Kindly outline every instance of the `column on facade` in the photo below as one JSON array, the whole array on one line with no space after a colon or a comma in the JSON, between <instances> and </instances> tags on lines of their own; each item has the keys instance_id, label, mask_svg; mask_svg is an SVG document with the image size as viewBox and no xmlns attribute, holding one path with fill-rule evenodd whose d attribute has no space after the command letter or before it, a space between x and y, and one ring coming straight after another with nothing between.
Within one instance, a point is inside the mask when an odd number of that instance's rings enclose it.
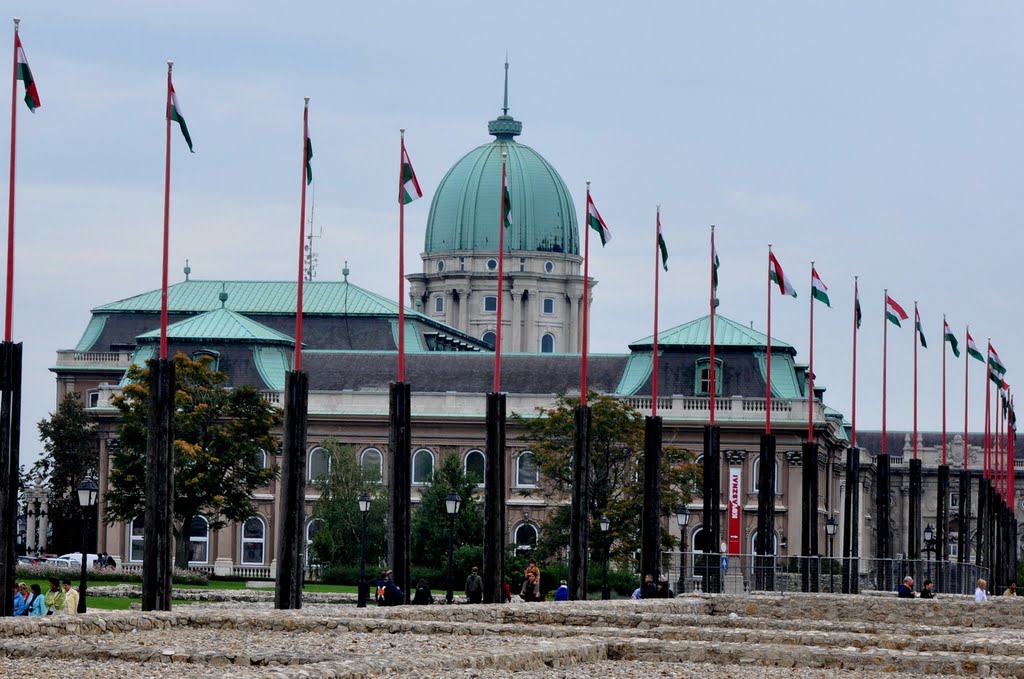
<instances>
[{"instance_id":1,"label":"column on facade","mask_svg":"<svg viewBox=\"0 0 1024 679\"><path fill-rule=\"evenodd\" d=\"M510 290L511 312L511 344L508 351L515 352L522 352L522 312L521 307L522 293L516 290Z\"/></svg>"},{"instance_id":2,"label":"column on facade","mask_svg":"<svg viewBox=\"0 0 1024 679\"><path fill-rule=\"evenodd\" d=\"M40 506L39 529L39 543L36 547L43 553L48 547L48 517L49 507L45 496L44 495Z\"/></svg>"},{"instance_id":3,"label":"column on facade","mask_svg":"<svg viewBox=\"0 0 1024 679\"><path fill-rule=\"evenodd\" d=\"M458 328L465 333L470 334L469 321L469 315L470 293L468 289L459 289L459 319Z\"/></svg>"},{"instance_id":4,"label":"column on facade","mask_svg":"<svg viewBox=\"0 0 1024 679\"><path fill-rule=\"evenodd\" d=\"M523 339L522 343L523 351L530 352L536 352L539 348L537 336L537 304L533 301L537 296L536 288L532 295L525 289L521 301L523 329Z\"/></svg>"},{"instance_id":5,"label":"column on facade","mask_svg":"<svg viewBox=\"0 0 1024 679\"><path fill-rule=\"evenodd\" d=\"M441 292L444 298L444 307L445 311L444 315L446 324L453 327L455 323L454 298L453 290L446 289Z\"/></svg>"},{"instance_id":6,"label":"column on facade","mask_svg":"<svg viewBox=\"0 0 1024 679\"><path fill-rule=\"evenodd\" d=\"M803 495L802 472L802 453L798 450L790 450L785 453L787 463L787 491L786 534L789 554L800 555L800 543L802 532L802 515L801 510L804 500ZM776 489L777 494L780 489Z\"/></svg>"},{"instance_id":7,"label":"column on facade","mask_svg":"<svg viewBox=\"0 0 1024 679\"><path fill-rule=\"evenodd\" d=\"M26 553L31 554L35 552L37 547L36 540L37 519L34 513L34 508L29 500L29 511L27 512L26 533Z\"/></svg>"},{"instance_id":8,"label":"column on facade","mask_svg":"<svg viewBox=\"0 0 1024 679\"><path fill-rule=\"evenodd\" d=\"M566 339L563 344L567 349L567 353L574 353L581 352L581 325L579 321L579 297L571 292L569 296L570 306L568 317L565 323L565 331Z\"/></svg>"}]
</instances>

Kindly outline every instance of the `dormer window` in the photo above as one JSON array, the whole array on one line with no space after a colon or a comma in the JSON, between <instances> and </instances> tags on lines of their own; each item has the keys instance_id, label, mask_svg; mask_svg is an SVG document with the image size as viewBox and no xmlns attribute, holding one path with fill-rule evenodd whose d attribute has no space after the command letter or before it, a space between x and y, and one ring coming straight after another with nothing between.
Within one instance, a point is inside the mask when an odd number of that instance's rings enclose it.
<instances>
[{"instance_id":1,"label":"dormer window","mask_svg":"<svg viewBox=\"0 0 1024 679\"><path fill-rule=\"evenodd\" d=\"M710 367L710 358L703 358L696 361L694 394L698 396L706 396L710 395L711 372ZM723 364L722 360L715 358L715 395L719 397L722 393L722 384L724 375Z\"/></svg>"}]
</instances>

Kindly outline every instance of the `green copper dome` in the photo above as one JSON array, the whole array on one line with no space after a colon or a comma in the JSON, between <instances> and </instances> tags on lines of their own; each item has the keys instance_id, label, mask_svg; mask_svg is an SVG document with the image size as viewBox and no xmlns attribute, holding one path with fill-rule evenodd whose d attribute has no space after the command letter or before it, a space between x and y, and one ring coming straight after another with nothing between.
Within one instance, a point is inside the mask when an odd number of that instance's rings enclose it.
<instances>
[{"instance_id":1,"label":"green copper dome","mask_svg":"<svg viewBox=\"0 0 1024 679\"><path fill-rule=\"evenodd\" d=\"M496 139L469 152L453 166L441 181L433 198L426 228L425 252L457 250L496 251L498 247L500 216L500 194L503 152L508 153L506 173L512 211L512 225L505 235L505 251L520 250L579 254L579 238L575 211L569 190L557 171L535 150L513 140L521 132L522 124L506 114L489 123L489 131Z\"/></svg>"}]
</instances>

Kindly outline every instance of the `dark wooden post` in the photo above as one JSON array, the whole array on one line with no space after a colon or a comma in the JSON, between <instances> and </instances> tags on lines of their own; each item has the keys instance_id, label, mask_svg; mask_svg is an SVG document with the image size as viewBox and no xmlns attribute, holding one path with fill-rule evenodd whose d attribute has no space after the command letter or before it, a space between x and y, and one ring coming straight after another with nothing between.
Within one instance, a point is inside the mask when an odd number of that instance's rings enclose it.
<instances>
[{"instance_id":1,"label":"dark wooden post","mask_svg":"<svg viewBox=\"0 0 1024 679\"><path fill-rule=\"evenodd\" d=\"M591 449L591 408L587 405L578 405L575 410L574 456L572 473L573 483L570 512L570 540L569 595L571 600L587 600L588 581L591 488L590 483Z\"/></svg>"},{"instance_id":2,"label":"dark wooden post","mask_svg":"<svg viewBox=\"0 0 1024 679\"><path fill-rule=\"evenodd\" d=\"M389 436L390 470L388 521L388 566L393 572L392 579L403 592L405 603L409 601L411 579L409 554L411 517L411 389L409 383L396 382L390 384L390 401L389 414L390 432Z\"/></svg>"},{"instance_id":3,"label":"dark wooden post","mask_svg":"<svg viewBox=\"0 0 1024 679\"><path fill-rule=\"evenodd\" d=\"M13 605L11 593L15 580L19 476L22 361L22 343L2 342L0 346L0 507L4 512L0 527L0 583L3 587L5 601L0 602L0 617L13 614Z\"/></svg>"},{"instance_id":4,"label":"dark wooden post","mask_svg":"<svg viewBox=\"0 0 1024 679\"><path fill-rule=\"evenodd\" d=\"M305 517L306 459L308 410L308 374L302 371L288 371L286 375L283 443L282 450L283 455L281 475L281 502L278 523L276 556L277 560L275 609L301 609L304 578L303 554L305 545Z\"/></svg>"},{"instance_id":5,"label":"dark wooden post","mask_svg":"<svg viewBox=\"0 0 1024 679\"><path fill-rule=\"evenodd\" d=\"M760 437L759 454L757 531L755 541L755 588L764 591L774 591L775 566L778 555L775 548L774 527L774 509L776 457L776 439L774 435L765 434Z\"/></svg>"},{"instance_id":6,"label":"dark wooden post","mask_svg":"<svg viewBox=\"0 0 1024 679\"><path fill-rule=\"evenodd\" d=\"M651 574L658 583L660 572L660 551L661 503L660 468L662 449L663 421L660 417L645 417L645 432L643 498L641 522L641 587L645 576Z\"/></svg>"},{"instance_id":7,"label":"dark wooden post","mask_svg":"<svg viewBox=\"0 0 1024 679\"><path fill-rule=\"evenodd\" d=\"M171 611L172 573L174 552L173 547L174 454L175 366L172 359L148 360L150 405L146 458L146 490L144 524L144 559L142 609L146 611Z\"/></svg>"},{"instance_id":8,"label":"dark wooden post","mask_svg":"<svg viewBox=\"0 0 1024 679\"><path fill-rule=\"evenodd\" d=\"M484 511L484 533L483 556L484 603L505 603L505 566L506 496L506 395L502 393L488 393L486 403L486 449Z\"/></svg>"}]
</instances>

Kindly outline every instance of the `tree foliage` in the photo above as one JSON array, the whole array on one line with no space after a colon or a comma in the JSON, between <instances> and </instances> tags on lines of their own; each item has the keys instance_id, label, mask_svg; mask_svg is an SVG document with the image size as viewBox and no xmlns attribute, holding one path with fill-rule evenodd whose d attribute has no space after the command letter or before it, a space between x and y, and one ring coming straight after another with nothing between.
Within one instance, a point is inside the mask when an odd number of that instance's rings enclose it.
<instances>
[{"instance_id":1,"label":"tree foliage","mask_svg":"<svg viewBox=\"0 0 1024 679\"><path fill-rule=\"evenodd\" d=\"M49 485L48 509L51 519L80 519L80 510L76 488L86 478L94 478L98 475L99 457L98 437L95 424L87 414L80 394L69 392L60 402L56 411L50 417L39 422L38 427L44 450L43 456L33 465L32 473Z\"/></svg>"},{"instance_id":2,"label":"tree foliage","mask_svg":"<svg viewBox=\"0 0 1024 679\"><path fill-rule=\"evenodd\" d=\"M590 547L595 555L603 555L608 540L613 558L620 562L631 561L640 545L640 523L643 501L644 417L622 399L590 392L587 400L591 408L591 464ZM520 438L534 454L541 473L542 493L551 498L571 493L576 408L580 400L560 393L551 409L538 408L536 418L513 413L512 420L524 432ZM692 489L700 482L700 468L694 463L695 453L663 446L661 470L661 512L663 516L674 515L675 508L690 501ZM546 560L560 554L569 544L569 507L561 506L553 511L544 525L536 551L537 559ZM610 536L603 535L598 524L602 515L607 516L611 523ZM673 539L662 530L662 543L666 549L672 548Z\"/></svg>"},{"instance_id":3,"label":"tree foliage","mask_svg":"<svg viewBox=\"0 0 1024 679\"><path fill-rule=\"evenodd\" d=\"M321 444L328 454L328 475L313 482L320 494L313 511L314 520L321 520L322 524L313 536L311 548L312 554L321 564L353 566L359 565L362 518L358 505L358 497L365 492L371 497L370 511L367 516L366 560L371 576L376 576L374 572L384 561L387 550L387 495L377 468L368 469L359 464L352 448L333 440L328 440Z\"/></svg>"},{"instance_id":4,"label":"tree foliage","mask_svg":"<svg viewBox=\"0 0 1024 679\"><path fill-rule=\"evenodd\" d=\"M272 430L281 423L281 412L264 401L258 390L249 385L227 389L227 375L211 369L209 356L193 360L180 353L175 358L174 533L177 538L176 566L187 567L188 529L195 517L204 516L212 531L222 528L230 521L241 522L257 513L252 492L270 483L278 475L277 467L263 467L264 452L271 454L278 449ZM122 414L118 430L119 443L111 459L110 481L106 496L106 522L129 521L144 513L146 456L149 409L149 369L133 365L129 370L127 384L113 403Z\"/></svg>"},{"instance_id":5,"label":"tree foliage","mask_svg":"<svg viewBox=\"0 0 1024 679\"><path fill-rule=\"evenodd\" d=\"M477 479L465 475L460 455L450 454L445 456L439 467L435 467L432 477L422 491L420 501L412 517L411 534L411 561L414 566L434 568L447 563L442 561L448 547L448 517L444 500L452 490L458 493L462 501L460 510L454 521L454 544L459 550L459 573L466 569L468 564L481 566L479 560L482 553L483 531L483 515L480 500L481 491Z\"/></svg>"}]
</instances>

